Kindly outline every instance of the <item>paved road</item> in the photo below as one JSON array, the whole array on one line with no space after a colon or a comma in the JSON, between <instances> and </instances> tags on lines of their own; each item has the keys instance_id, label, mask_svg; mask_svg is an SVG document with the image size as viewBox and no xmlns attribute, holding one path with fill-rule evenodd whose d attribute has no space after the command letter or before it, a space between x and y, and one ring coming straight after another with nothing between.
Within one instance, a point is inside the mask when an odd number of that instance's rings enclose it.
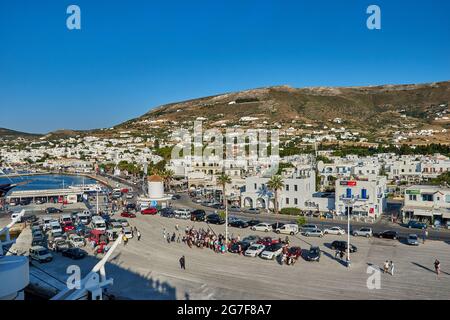
<instances>
[{"instance_id":1,"label":"paved road","mask_svg":"<svg viewBox=\"0 0 450 320\"><path fill-rule=\"evenodd\" d=\"M415 233L422 237L422 231L417 229L410 229L390 222L385 219L382 219L372 225L371 223L355 222L351 221L351 230L358 229L364 226L368 226L372 228L374 233L381 232L388 230L393 230L398 232L400 237L407 237L410 233ZM255 219L270 223L279 222L295 222L296 218L292 216L268 214L266 213L254 214L239 212L229 212L229 216L234 216L248 220L251 219ZM307 222L315 224L321 229L332 226L339 226L347 230L347 220L329 220L331 219L322 220L315 218L306 218ZM208 213L215 210L192 202L191 199L185 194L181 194L181 199L176 201L172 201L172 205L175 206L185 207L193 209L203 209ZM450 241L450 231L445 229L441 230L434 230L430 228L428 230L428 240L435 240Z\"/></svg>"}]
</instances>

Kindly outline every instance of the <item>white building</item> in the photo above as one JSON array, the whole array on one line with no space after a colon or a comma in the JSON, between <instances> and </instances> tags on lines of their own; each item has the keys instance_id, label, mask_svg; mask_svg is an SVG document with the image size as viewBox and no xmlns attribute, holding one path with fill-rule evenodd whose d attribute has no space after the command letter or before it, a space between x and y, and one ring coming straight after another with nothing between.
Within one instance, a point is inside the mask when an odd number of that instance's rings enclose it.
<instances>
[{"instance_id":1,"label":"white building","mask_svg":"<svg viewBox=\"0 0 450 320\"><path fill-rule=\"evenodd\" d=\"M371 177L351 179L347 178L336 180L335 193L335 201L336 213L339 215L346 215L349 209L351 215L367 216L373 218L377 218L383 213L386 208L386 202L387 180L385 176L379 176L375 177ZM343 198L348 199L354 199L354 203L348 206Z\"/></svg>"},{"instance_id":2,"label":"white building","mask_svg":"<svg viewBox=\"0 0 450 320\"><path fill-rule=\"evenodd\" d=\"M328 195L317 193L316 190L315 171L308 166L299 166L282 175L283 177L284 187L278 191L278 209L290 207L291 208L298 208L302 210L326 211L334 209L334 196L327 194ZM245 190L241 194L241 207L269 209L274 209L274 193L266 186L271 177L255 176L245 178Z\"/></svg>"},{"instance_id":3,"label":"white building","mask_svg":"<svg viewBox=\"0 0 450 320\"><path fill-rule=\"evenodd\" d=\"M425 221L429 223L433 223L438 220L440 224L448 225L450 218L450 188L446 188L438 186L420 185L414 185L405 189L404 199L404 206L402 209L402 216L404 221L413 220Z\"/></svg>"}]
</instances>

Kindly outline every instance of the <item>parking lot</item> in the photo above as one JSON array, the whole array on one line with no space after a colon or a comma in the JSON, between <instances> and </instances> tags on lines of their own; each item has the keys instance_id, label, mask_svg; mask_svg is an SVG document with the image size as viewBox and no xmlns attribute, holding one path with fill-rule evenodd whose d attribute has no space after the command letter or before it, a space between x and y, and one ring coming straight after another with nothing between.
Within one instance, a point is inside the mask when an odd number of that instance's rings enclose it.
<instances>
[{"instance_id":1,"label":"parking lot","mask_svg":"<svg viewBox=\"0 0 450 320\"><path fill-rule=\"evenodd\" d=\"M398 241L381 239L351 238L352 244L357 246L358 252L351 256L352 263L350 269L334 257L335 251L326 246L333 241L345 237L328 235L323 238L311 238L298 235L289 237L292 244L308 250L311 245L319 245L323 253L320 262L307 262L301 258L294 266L281 265L276 261L241 256L229 253L223 254L215 253L209 249L190 248L184 243L167 243L163 237L164 228L171 233L175 231L175 224L179 225L181 235L186 227L203 228L211 227L216 233L224 233L225 225L207 225L206 223L155 216L143 216L138 214L136 218L129 219L131 226L136 226L142 235L141 240L131 239L126 246L122 245L115 251L110 262L106 265L107 277L114 277L114 285L107 289L109 293L124 299L450 299L450 244L442 241L429 241L416 247L412 247ZM89 256L81 260L71 260L56 254L53 262L37 265L62 281L66 279L65 271L68 265L78 264L84 273L88 272L101 256L96 257L90 250ZM367 289L367 266L381 267L385 260L395 261L395 275L381 274L381 289ZM278 237L275 233L256 232L246 229L229 228L230 235L243 237L251 234ZM434 271L433 263L436 258L440 260L442 273L438 280ZM178 260L184 254L186 258L186 270L181 270Z\"/></svg>"}]
</instances>

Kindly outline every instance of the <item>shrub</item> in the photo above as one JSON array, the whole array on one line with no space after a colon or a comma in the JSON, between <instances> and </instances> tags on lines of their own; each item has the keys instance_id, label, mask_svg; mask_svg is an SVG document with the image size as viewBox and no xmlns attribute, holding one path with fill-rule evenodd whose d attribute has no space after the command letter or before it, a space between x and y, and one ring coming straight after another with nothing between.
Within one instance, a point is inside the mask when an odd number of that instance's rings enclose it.
<instances>
[{"instance_id":1,"label":"shrub","mask_svg":"<svg viewBox=\"0 0 450 320\"><path fill-rule=\"evenodd\" d=\"M301 226L305 224L307 223L305 222L307 222L305 217L303 216L299 217L298 216L297 223L300 227Z\"/></svg>"},{"instance_id":2,"label":"shrub","mask_svg":"<svg viewBox=\"0 0 450 320\"><path fill-rule=\"evenodd\" d=\"M282 214L289 215L299 215L301 214L301 210L297 208L284 208L280 210L281 215Z\"/></svg>"}]
</instances>

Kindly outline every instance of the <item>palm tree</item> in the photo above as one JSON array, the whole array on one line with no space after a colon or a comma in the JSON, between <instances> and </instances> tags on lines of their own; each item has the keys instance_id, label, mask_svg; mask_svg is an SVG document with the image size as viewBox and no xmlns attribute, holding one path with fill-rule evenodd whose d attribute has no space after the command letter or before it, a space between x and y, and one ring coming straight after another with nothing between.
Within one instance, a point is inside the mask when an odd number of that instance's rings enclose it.
<instances>
[{"instance_id":1,"label":"palm tree","mask_svg":"<svg viewBox=\"0 0 450 320\"><path fill-rule=\"evenodd\" d=\"M268 188L269 188L274 191L274 208L275 214L278 214L278 190L282 189L284 186L283 178L279 175L275 175L271 177L267 184Z\"/></svg>"},{"instance_id":2,"label":"palm tree","mask_svg":"<svg viewBox=\"0 0 450 320\"><path fill-rule=\"evenodd\" d=\"M223 201L223 205L226 206L226 200L225 193L226 185L231 183L231 177L223 172L217 177L217 180L218 184L222 186Z\"/></svg>"},{"instance_id":3,"label":"palm tree","mask_svg":"<svg viewBox=\"0 0 450 320\"><path fill-rule=\"evenodd\" d=\"M165 189L170 190L170 183L173 179L174 173L174 171L170 169L166 169L161 172L161 177L163 178L165 186L168 187Z\"/></svg>"}]
</instances>

